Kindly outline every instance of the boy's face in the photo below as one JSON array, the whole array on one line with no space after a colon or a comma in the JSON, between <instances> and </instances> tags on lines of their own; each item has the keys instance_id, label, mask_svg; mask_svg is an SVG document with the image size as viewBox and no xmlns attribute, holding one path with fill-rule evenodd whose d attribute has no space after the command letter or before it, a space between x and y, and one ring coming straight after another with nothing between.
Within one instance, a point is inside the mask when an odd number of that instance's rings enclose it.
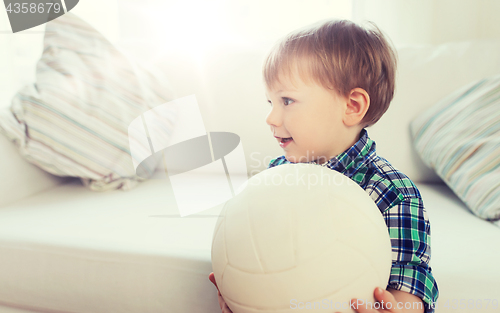
<instances>
[{"instance_id":1,"label":"boy's face","mask_svg":"<svg viewBox=\"0 0 500 313\"><path fill-rule=\"evenodd\" d=\"M312 81L306 83L296 74L291 77L281 77L272 89L267 86L266 91L267 100L271 103L271 110L267 116L266 123L270 125L271 131L284 151L284 155L289 162L301 163L315 160L319 163L323 163L349 148L353 143L348 134L348 130L343 121L343 117L346 109L347 98L341 96L337 93L322 86ZM293 138L287 141L282 138Z\"/></svg>"}]
</instances>

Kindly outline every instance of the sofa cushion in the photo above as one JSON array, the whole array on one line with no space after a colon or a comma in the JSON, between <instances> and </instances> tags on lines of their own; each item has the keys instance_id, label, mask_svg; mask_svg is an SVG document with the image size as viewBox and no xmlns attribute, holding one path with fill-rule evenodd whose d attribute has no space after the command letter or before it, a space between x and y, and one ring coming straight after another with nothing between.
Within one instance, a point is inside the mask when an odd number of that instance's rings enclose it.
<instances>
[{"instance_id":1,"label":"sofa cushion","mask_svg":"<svg viewBox=\"0 0 500 313\"><path fill-rule=\"evenodd\" d=\"M421 159L413 146L410 131L410 122L418 115L455 90L474 81L500 73L500 41L468 41L466 42L454 42L438 45L411 45L398 47L398 72L394 99L389 108L380 121L367 129L370 136L377 144L377 151L379 155L389 160L393 166L400 170L416 182L443 182L429 166L427 166Z\"/></svg>"},{"instance_id":2,"label":"sofa cushion","mask_svg":"<svg viewBox=\"0 0 500 313\"><path fill-rule=\"evenodd\" d=\"M12 101L10 112L0 113L0 129L8 138L16 143L22 156L39 167L55 175L78 177L93 190L122 189L129 189L137 184L142 178L136 175L129 149L128 125L145 111L172 99L173 95L167 82L157 73L140 65L114 46L98 32L85 22L71 13L68 13L46 24L43 54L37 66L36 83L28 85L19 91ZM163 116L158 116L166 130L163 135L162 141L168 141L175 118L174 107L169 113L167 108L162 109Z\"/></svg>"},{"instance_id":3,"label":"sofa cushion","mask_svg":"<svg viewBox=\"0 0 500 313\"><path fill-rule=\"evenodd\" d=\"M490 78L481 80L458 90L439 102L417 117L411 124L411 129L416 149L426 164L435 170L438 174L475 214L482 218L490 220L496 220L500 219L500 81L500 75Z\"/></svg>"}]
</instances>

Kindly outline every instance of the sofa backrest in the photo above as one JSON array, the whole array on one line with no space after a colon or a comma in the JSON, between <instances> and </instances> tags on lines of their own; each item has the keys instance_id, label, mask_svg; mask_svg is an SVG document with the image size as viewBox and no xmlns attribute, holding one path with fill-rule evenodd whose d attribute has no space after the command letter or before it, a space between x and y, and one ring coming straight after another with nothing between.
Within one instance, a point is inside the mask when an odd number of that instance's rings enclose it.
<instances>
[{"instance_id":1,"label":"sofa backrest","mask_svg":"<svg viewBox=\"0 0 500 313\"><path fill-rule=\"evenodd\" d=\"M0 81L0 109L6 114L12 98L18 90L26 84L35 81L35 67L43 49L43 27L39 26L29 34L23 34L15 36L7 33L0 36ZM22 159L14 144L7 139L4 135L0 133L0 207L8 203L18 200L54 186L63 180L47 173L37 167ZM5 22L6 15L1 15L0 20L0 26L6 26Z\"/></svg>"},{"instance_id":2,"label":"sofa backrest","mask_svg":"<svg viewBox=\"0 0 500 313\"><path fill-rule=\"evenodd\" d=\"M389 109L376 125L368 129L370 135L376 140L378 153L388 159L395 167L400 169L414 181L425 182L436 182L441 181L434 172L423 163L413 147L410 136L409 123L419 114L454 91L474 81L490 76L500 74L500 41L479 41L475 42L461 42L449 43L435 46L429 45L398 47L399 67L395 97Z\"/></svg>"},{"instance_id":3,"label":"sofa backrest","mask_svg":"<svg viewBox=\"0 0 500 313\"><path fill-rule=\"evenodd\" d=\"M233 43L226 43L200 54L178 50L169 51L157 65L168 75L170 85L176 90L176 98L196 94L207 131L223 131L236 133L240 136L245 153L248 174L253 175L265 169L271 159L282 154L282 150L273 137L265 120L270 108L265 98L261 72L263 60L270 46L251 46ZM417 182L440 182L439 178L423 163L415 152L411 143L409 128L409 122L421 112L458 88L475 80L500 73L500 42L460 42L435 46L429 45L398 47L399 63L395 97L388 111L376 125L368 128L369 136L376 141L378 154L389 160L392 164ZM36 167L21 159L13 144L1 135L0 140L1 161L0 166L0 177L4 178L0 183L0 205L52 187L62 181L43 172ZM5 100L6 90L2 89L0 99ZM30 61L33 68L36 63L36 58ZM5 58L0 65L7 66ZM6 75L2 81L9 79Z\"/></svg>"},{"instance_id":4,"label":"sofa backrest","mask_svg":"<svg viewBox=\"0 0 500 313\"><path fill-rule=\"evenodd\" d=\"M265 122L265 118L270 108L265 98L261 72L262 63L269 47L263 47L233 44L228 44L199 55L176 51L172 51L163 56L161 67L167 74L179 97L191 94L196 94L207 131L227 131L237 133L241 138L245 152L248 174L253 175L266 168L270 159L283 153L273 137L268 126ZM500 42L459 42L440 45L426 45L398 47L399 62L395 97L388 111L374 126L367 128L369 136L376 142L378 154L386 159L416 182L441 182L440 178L422 162L412 146L409 128L410 121L423 111L453 91L475 80L500 73Z\"/></svg>"},{"instance_id":5,"label":"sofa backrest","mask_svg":"<svg viewBox=\"0 0 500 313\"><path fill-rule=\"evenodd\" d=\"M57 177L47 173L36 166L28 162L21 157L14 144L4 136L0 134L0 184L0 208L6 204L11 203L34 194L51 188L63 182L64 178Z\"/></svg>"}]
</instances>

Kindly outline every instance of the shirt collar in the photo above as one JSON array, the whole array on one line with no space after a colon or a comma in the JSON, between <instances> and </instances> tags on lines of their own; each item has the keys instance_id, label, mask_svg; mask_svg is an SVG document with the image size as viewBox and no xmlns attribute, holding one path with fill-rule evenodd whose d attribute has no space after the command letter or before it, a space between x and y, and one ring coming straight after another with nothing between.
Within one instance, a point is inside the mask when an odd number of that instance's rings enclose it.
<instances>
[{"instance_id":1,"label":"shirt collar","mask_svg":"<svg viewBox=\"0 0 500 313\"><path fill-rule=\"evenodd\" d=\"M335 157L332 158L327 162L321 165L337 171L344 174L349 177L355 173L357 169L363 165L367 161L367 156L375 152L375 142L369 138L366 129L363 128L360 134L360 136L356 143L346 150ZM318 164L313 161L308 162L308 164Z\"/></svg>"}]
</instances>

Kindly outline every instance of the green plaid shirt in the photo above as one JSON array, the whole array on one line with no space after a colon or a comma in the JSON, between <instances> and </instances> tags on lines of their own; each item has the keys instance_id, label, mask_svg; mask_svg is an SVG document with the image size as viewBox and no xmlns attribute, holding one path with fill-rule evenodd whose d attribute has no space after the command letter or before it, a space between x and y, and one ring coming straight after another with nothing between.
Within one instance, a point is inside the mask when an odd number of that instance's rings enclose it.
<instances>
[{"instance_id":1,"label":"green plaid shirt","mask_svg":"<svg viewBox=\"0 0 500 313\"><path fill-rule=\"evenodd\" d=\"M392 266L388 286L394 289L408 292L419 297L424 301L426 313L434 312L434 305L439 295L437 284L433 276L429 263L431 251L430 242L430 223L420 193L412 181L404 174L396 169L385 159L376 154L375 142L368 137L367 131L363 129L357 142L351 147L336 157L332 158L324 165L345 175L355 181L371 196L383 215L391 239L392 249ZM270 161L268 168L289 163L283 155Z\"/></svg>"}]
</instances>

